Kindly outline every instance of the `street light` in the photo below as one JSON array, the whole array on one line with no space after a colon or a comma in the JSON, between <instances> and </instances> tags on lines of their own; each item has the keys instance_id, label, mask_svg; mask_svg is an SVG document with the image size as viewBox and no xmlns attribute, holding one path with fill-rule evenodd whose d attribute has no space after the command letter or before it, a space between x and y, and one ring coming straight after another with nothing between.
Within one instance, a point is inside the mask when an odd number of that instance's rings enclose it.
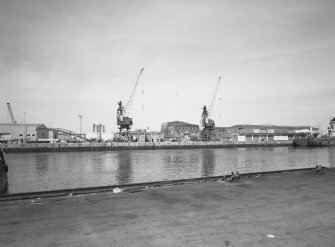
<instances>
[{"instance_id":1,"label":"street light","mask_svg":"<svg viewBox=\"0 0 335 247\"><path fill-rule=\"evenodd\" d=\"M23 142L26 143L27 139L27 127L25 123L25 120L26 112L23 112L24 120L23 118L24 128L24 138Z\"/></svg>"},{"instance_id":2,"label":"street light","mask_svg":"<svg viewBox=\"0 0 335 247\"><path fill-rule=\"evenodd\" d=\"M80 123L80 134L82 134L82 119L83 115L79 115Z\"/></svg>"}]
</instances>

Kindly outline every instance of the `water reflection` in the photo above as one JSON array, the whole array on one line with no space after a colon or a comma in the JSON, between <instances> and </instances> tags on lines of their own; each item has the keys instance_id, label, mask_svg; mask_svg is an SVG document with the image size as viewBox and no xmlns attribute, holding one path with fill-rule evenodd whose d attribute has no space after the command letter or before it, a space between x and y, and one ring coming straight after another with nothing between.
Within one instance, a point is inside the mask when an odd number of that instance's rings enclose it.
<instances>
[{"instance_id":1,"label":"water reflection","mask_svg":"<svg viewBox=\"0 0 335 247\"><path fill-rule=\"evenodd\" d=\"M169 150L162 158L164 166L165 170L164 168L165 173L167 173L171 180L176 179L177 179L179 175L183 172L188 165L184 155L182 155L178 152L176 153Z\"/></svg>"},{"instance_id":2,"label":"water reflection","mask_svg":"<svg viewBox=\"0 0 335 247\"><path fill-rule=\"evenodd\" d=\"M131 151L121 151L117 153L118 166L116 174L116 179L118 184L122 184L131 183L133 180L133 173L132 162Z\"/></svg>"},{"instance_id":3,"label":"water reflection","mask_svg":"<svg viewBox=\"0 0 335 247\"><path fill-rule=\"evenodd\" d=\"M37 173L40 177L46 175L48 172L49 167L49 163L48 160L49 156L45 154L38 154L36 157L36 169Z\"/></svg>"},{"instance_id":4,"label":"water reflection","mask_svg":"<svg viewBox=\"0 0 335 247\"><path fill-rule=\"evenodd\" d=\"M214 176L215 167L215 163L216 159L215 158L215 154L213 149L203 149L202 151L201 149L202 161L202 168L201 172L202 172L201 176L203 177Z\"/></svg>"},{"instance_id":5,"label":"water reflection","mask_svg":"<svg viewBox=\"0 0 335 247\"><path fill-rule=\"evenodd\" d=\"M169 150L164 152L163 150L159 150L160 155L161 163L164 169L162 174L157 174L160 180L171 180L185 178L189 178L193 173L198 173L199 167L199 152L194 150Z\"/></svg>"},{"instance_id":6,"label":"water reflection","mask_svg":"<svg viewBox=\"0 0 335 247\"><path fill-rule=\"evenodd\" d=\"M250 159L245 159L247 160L242 160L240 163L239 168L240 166L241 170L247 171L251 170L254 166L253 161Z\"/></svg>"},{"instance_id":7,"label":"water reflection","mask_svg":"<svg viewBox=\"0 0 335 247\"><path fill-rule=\"evenodd\" d=\"M9 185L8 189L9 193L16 193L34 191L62 189L96 186L148 182L163 180L181 179L212 176L220 176L237 170L241 173L290 169L313 167L317 164L334 167L335 159L335 147L323 148L264 147L260 148L216 149L218 148L178 150L142 150L138 151L132 150L97 152L46 153L7 154L7 158L10 169L8 175Z\"/></svg>"},{"instance_id":8,"label":"water reflection","mask_svg":"<svg viewBox=\"0 0 335 247\"><path fill-rule=\"evenodd\" d=\"M103 156L100 154L102 153L95 155L94 154L92 161L92 166L94 167L91 167L95 170L102 170L103 168L103 162L104 164Z\"/></svg>"},{"instance_id":9,"label":"water reflection","mask_svg":"<svg viewBox=\"0 0 335 247\"><path fill-rule=\"evenodd\" d=\"M333 147L331 148L329 148L328 153L328 163L330 167L334 167L335 165L335 148Z\"/></svg>"}]
</instances>

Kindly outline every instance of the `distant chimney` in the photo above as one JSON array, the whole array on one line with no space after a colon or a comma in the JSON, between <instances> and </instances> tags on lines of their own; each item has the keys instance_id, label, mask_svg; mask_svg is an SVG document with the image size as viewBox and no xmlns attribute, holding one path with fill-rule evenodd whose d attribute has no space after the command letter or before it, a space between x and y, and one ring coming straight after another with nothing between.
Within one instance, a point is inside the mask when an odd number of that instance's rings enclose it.
<instances>
[{"instance_id":1,"label":"distant chimney","mask_svg":"<svg viewBox=\"0 0 335 247\"><path fill-rule=\"evenodd\" d=\"M98 139L101 140L101 134L102 128L102 124L100 124L102 123L98 124L98 137L99 135Z\"/></svg>"},{"instance_id":2,"label":"distant chimney","mask_svg":"<svg viewBox=\"0 0 335 247\"><path fill-rule=\"evenodd\" d=\"M96 124L93 124L93 132L96 132Z\"/></svg>"}]
</instances>

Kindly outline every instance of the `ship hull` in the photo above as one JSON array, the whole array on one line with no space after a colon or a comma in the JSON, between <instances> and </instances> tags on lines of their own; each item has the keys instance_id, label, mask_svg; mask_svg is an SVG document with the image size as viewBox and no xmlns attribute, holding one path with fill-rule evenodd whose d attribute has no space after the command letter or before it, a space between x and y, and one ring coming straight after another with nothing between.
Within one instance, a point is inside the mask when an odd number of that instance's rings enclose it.
<instances>
[{"instance_id":1,"label":"ship hull","mask_svg":"<svg viewBox=\"0 0 335 247\"><path fill-rule=\"evenodd\" d=\"M321 138L295 138L293 141L293 145L296 146L311 146L309 147L316 146L335 146L335 137L325 137Z\"/></svg>"},{"instance_id":2,"label":"ship hull","mask_svg":"<svg viewBox=\"0 0 335 247\"><path fill-rule=\"evenodd\" d=\"M6 193L7 189L7 185L8 181L6 180L8 180L7 173L3 172L0 175L0 194L5 193Z\"/></svg>"},{"instance_id":3,"label":"ship hull","mask_svg":"<svg viewBox=\"0 0 335 247\"><path fill-rule=\"evenodd\" d=\"M7 176L8 170L8 166L6 164L5 157L3 152L0 148L0 195L1 193L5 193L7 192L8 178L8 174Z\"/></svg>"}]
</instances>

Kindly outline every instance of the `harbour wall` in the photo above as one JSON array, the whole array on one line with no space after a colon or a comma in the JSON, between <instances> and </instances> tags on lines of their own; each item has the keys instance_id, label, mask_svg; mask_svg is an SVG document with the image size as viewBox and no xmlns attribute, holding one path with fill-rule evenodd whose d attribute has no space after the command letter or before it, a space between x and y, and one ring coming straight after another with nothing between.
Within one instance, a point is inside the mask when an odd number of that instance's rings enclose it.
<instances>
[{"instance_id":1,"label":"harbour wall","mask_svg":"<svg viewBox=\"0 0 335 247\"><path fill-rule=\"evenodd\" d=\"M137 191L142 191L148 188L169 186L176 185L180 185L190 183L198 183L221 180L232 181L233 175L224 175L222 176L214 176L182 179L157 181L138 183L122 184L118 184L101 186L97 186L77 188L64 189L56 190L38 191L32 192L14 193L8 194L0 194L0 202L3 201L20 200L38 198L42 198L60 196L69 196L84 194L97 193L113 191L113 189L118 188L124 190L130 189L134 189ZM269 175L274 174L283 174L299 172L310 171L317 169L315 168L299 168L297 169L267 171L251 173L242 173L235 179L238 181L242 178L247 178L255 176L257 177Z\"/></svg>"},{"instance_id":2,"label":"harbour wall","mask_svg":"<svg viewBox=\"0 0 335 247\"><path fill-rule=\"evenodd\" d=\"M56 152L99 151L128 150L144 150L167 149L185 149L208 148L225 148L248 147L280 146L288 146L292 145L292 141L268 141L246 142L213 142L191 141L189 142L136 142L132 143L118 142L94 143L33 143L11 144L0 144L0 148L2 148L5 152L9 153L22 152Z\"/></svg>"}]
</instances>

